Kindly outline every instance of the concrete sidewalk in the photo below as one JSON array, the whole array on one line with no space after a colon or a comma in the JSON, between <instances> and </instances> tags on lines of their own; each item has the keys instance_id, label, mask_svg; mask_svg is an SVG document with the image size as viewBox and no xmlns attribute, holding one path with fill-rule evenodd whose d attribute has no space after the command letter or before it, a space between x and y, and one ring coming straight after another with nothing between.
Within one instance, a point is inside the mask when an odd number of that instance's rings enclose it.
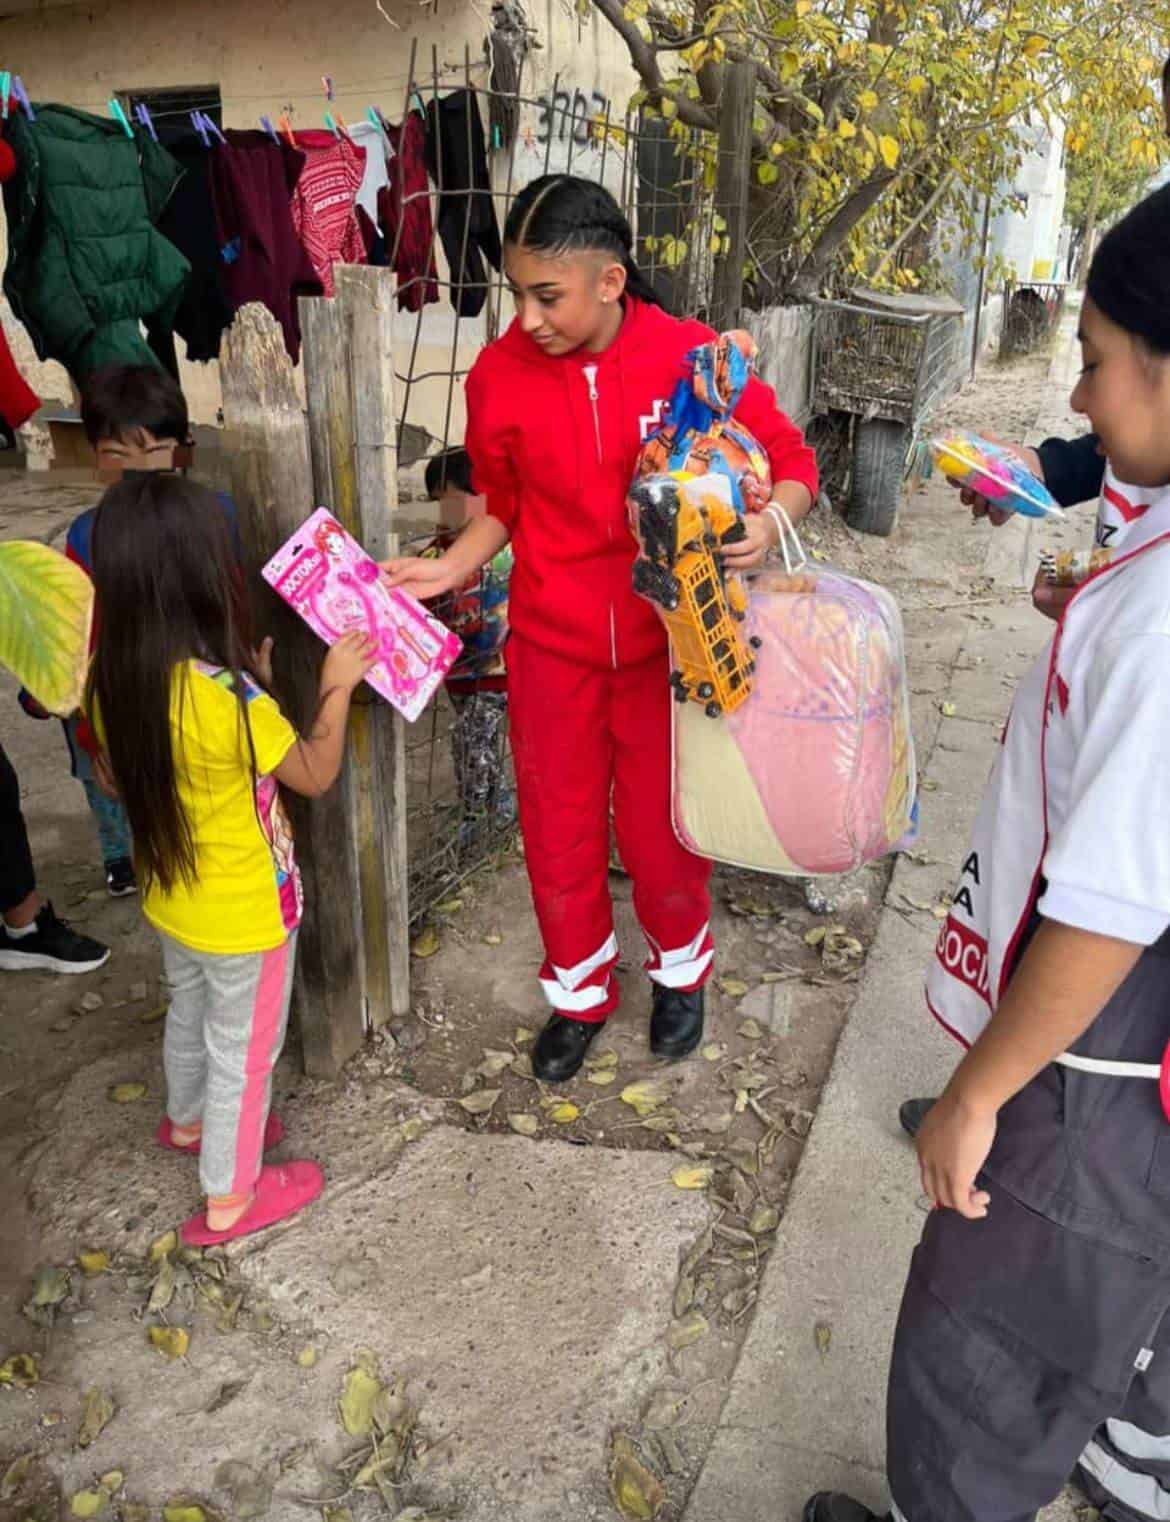
<instances>
[{"instance_id":1,"label":"concrete sidewalk","mask_svg":"<svg viewBox=\"0 0 1170 1522\"><path fill-rule=\"evenodd\" d=\"M910 1254L923 1225L924 1210L913 1152L898 1128L897 1106L909 1096L937 1093L955 1062L956 1047L927 1016L920 988L939 922L907 901L929 903L950 890L1016 680L1048 638L1050 626L1017 596L973 614L951 677L949 704L928 755L919 756L924 776L922 862L900 857L856 1005L845 1030L777 1239L775 1252L706 1464L685 1514L685 1522L790 1522L816 1489L844 1489L884 1512L885 1383L894 1324ZM1066 404L1076 357L1071 327L1067 325L1036 424L1035 438L1078 431ZM1036 563L1037 538L1017 519L990 536L987 569L1002 587L1019 587L1024 566ZM1044 544L1085 542L1092 513L1087 507L1055 532L1043 527Z\"/></svg>"}]
</instances>

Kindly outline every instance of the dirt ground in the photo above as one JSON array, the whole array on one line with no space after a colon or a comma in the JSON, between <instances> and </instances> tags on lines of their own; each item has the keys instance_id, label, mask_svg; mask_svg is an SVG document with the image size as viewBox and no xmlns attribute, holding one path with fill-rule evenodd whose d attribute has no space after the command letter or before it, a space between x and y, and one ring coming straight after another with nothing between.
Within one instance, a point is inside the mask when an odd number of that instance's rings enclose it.
<instances>
[{"instance_id":1,"label":"dirt ground","mask_svg":"<svg viewBox=\"0 0 1170 1522\"><path fill-rule=\"evenodd\" d=\"M108 900L82 791L70 778L60 726L25 719L8 679L0 677L0 734L20 774L41 883L62 913L115 948L107 968L85 981L10 975L0 985L0 1180L7 1219L0 1244L0 1519L57 1518L83 1490L82 1512L140 1522L177 1497L221 1518L348 1518L482 1516L457 1482L445 1483L441 1433L428 1429L429 1407L443 1405L425 1370L376 1427L401 1449L358 1490L351 1483L371 1449L338 1426L333 1402L360 1363L359 1348L330 1333L313 1307L277 1281L272 1257L250 1249L200 1257L150 1250L198 1202L191 1168L148 1145L163 1099L160 1054L164 1000L157 950L133 903ZM625 1001L579 1079L552 1092L533 1080L527 1050L546 1013L535 980L539 949L518 847L445 902L415 943L413 1017L374 1038L334 1084L305 1078L293 1036L281 1062L274 1096L298 1155L318 1157L340 1189L392 1188L408 1150L440 1125L537 1146L656 1154L708 1184L703 1224L670 1267L670 1327L654 1373L611 1413L617 1448L596 1452L594 1486L574 1514L605 1515L607 1464L636 1489L663 1485L665 1518L681 1514L749 1318L774 1231L860 975L889 872L878 864L837 888L828 914L813 913L799 884L721 869L714 883L718 967L702 1054L676 1067L651 1061L646 1044L648 998L626 879L614 873ZM804 536L813 555L884 584L899 598L905 620L920 768L927 792L941 700L965 624L993 594L980 577L985 538L938 480L913 487L890 540L863 539L820 509ZM1048 360L1039 357L988 370L947 408L946 421L1018 438L1033 422ZM0 537L54 537L92 496L83 488L12 475L0 479ZM277 1245L309 1261L332 1249L312 1210ZM189 1331L201 1354L168 1361L147 1337ZM366 1270L342 1258L329 1273L339 1295ZM116 1084L142 1085L126 1105L108 1099ZM118 1408L108 1434L101 1434L104 1395ZM908 896L905 913L930 915L937 906ZM19 1354L35 1359L35 1380L24 1381ZM199 1522L198 1512L177 1510L168 1522Z\"/></svg>"}]
</instances>

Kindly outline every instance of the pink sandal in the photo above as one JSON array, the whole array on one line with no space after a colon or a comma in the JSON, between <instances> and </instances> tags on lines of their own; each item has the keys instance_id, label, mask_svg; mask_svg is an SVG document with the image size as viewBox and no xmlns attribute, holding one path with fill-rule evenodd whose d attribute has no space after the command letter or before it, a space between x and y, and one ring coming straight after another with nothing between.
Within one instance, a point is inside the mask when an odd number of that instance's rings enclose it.
<instances>
[{"instance_id":1,"label":"pink sandal","mask_svg":"<svg viewBox=\"0 0 1170 1522\"><path fill-rule=\"evenodd\" d=\"M164 1116L155 1133L155 1139L158 1145L167 1149L198 1157L201 1149L200 1139L181 1146L173 1140L173 1124L168 1116ZM281 1143L285 1136L285 1129L278 1115L271 1111L267 1119L263 1140L263 1150L267 1151Z\"/></svg>"},{"instance_id":2,"label":"pink sandal","mask_svg":"<svg viewBox=\"0 0 1170 1522\"><path fill-rule=\"evenodd\" d=\"M234 1226L222 1231L213 1231L207 1224L206 1212L202 1211L185 1222L180 1229L180 1238L185 1246L204 1247L218 1245L261 1230L296 1214L319 1197L324 1187L324 1176L319 1166L311 1161L295 1161L284 1165L266 1165L261 1170L251 1202Z\"/></svg>"}]
</instances>

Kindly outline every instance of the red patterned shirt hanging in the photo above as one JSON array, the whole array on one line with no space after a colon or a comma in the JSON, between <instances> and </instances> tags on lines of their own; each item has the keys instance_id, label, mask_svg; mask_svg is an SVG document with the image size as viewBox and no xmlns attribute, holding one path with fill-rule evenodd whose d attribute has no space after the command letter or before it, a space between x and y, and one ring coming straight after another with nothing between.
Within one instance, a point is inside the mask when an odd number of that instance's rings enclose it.
<instances>
[{"instance_id":1,"label":"red patterned shirt hanging","mask_svg":"<svg viewBox=\"0 0 1170 1522\"><path fill-rule=\"evenodd\" d=\"M306 154L306 162L293 194L291 206L294 227L320 279L326 296L334 294L333 269L334 263L365 263L366 251L356 213L356 196L364 175L366 151L343 136L335 137L331 132L314 130L295 133L297 147Z\"/></svg>"}]
</instances>

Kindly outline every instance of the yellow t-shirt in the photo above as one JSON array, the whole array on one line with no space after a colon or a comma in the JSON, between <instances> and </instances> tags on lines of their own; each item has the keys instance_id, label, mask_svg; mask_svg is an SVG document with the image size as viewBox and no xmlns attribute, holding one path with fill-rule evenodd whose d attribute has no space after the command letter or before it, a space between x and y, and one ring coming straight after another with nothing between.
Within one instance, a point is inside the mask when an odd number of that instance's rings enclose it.
<instances>
[{"instance_id":1,"label":"yellow t-shirt","mask_svg":"<svg viewBox=\"0 0 1170 1522\"><path fill-rule=\"evenodd\" d=\"M245 677L245 712L255 754L256 778L231 673L193 660L176 673L172 688L171 721L179 794L191 827L198 878L191 884L178 881L168 894L153 886L144 896L144 915L156 928L194 950L228 955L261 952L278 947L300 923L302 904L301 882L294 860L292 835L273 774L296 741L296 732L271 697Z\"/></svg>"}]
</instances>

